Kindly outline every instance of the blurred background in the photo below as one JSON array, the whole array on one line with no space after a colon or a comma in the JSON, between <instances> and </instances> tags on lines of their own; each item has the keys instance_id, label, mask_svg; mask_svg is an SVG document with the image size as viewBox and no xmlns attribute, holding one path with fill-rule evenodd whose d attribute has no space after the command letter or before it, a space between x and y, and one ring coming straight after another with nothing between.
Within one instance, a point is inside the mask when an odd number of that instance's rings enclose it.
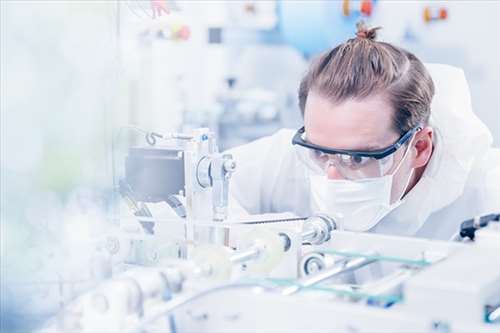
<instances>
[{"instance_id":1,"label":"blurred background","mask_svg":"<svg viewBox=\"0 0 500 333\"><path fill-rule=\"evenodd\" d=\"M378 38L409 49L425 62L444 63L463 68L469 82L474 110L492 131L496 146L500 146L500 1L278 1L194 1L148 0L86 1L5 0L0 2L1 18L1 147L1 223L1 331L34 327L82 290L99 279L99 257L89 243L101 232L112 205L113 177L112 147L119 127L130 125L162 133L206 126L216 132L222 150L272 133L283 127L297 128L301 122L296 95L299 81L311 57L354 36L356 22L362 18L371 26L383 26Z\"/></svg>"}]
</instances>

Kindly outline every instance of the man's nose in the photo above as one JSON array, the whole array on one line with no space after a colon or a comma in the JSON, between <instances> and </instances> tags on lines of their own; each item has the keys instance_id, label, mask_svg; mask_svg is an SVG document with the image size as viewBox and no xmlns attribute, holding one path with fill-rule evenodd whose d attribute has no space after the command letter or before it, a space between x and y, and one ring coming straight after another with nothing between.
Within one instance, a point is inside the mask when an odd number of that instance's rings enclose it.
<instances>
[{"instance_id":1,"label":"man's nose","mask_svg":"<svg viewBox=\"0 0 500 333\"><path fill-rule=\"evenodd\" d=\"M329 164L326 169L327 177L329 179L345 179L340 173L337 169L333 164Z\"/></svg>"}]
</instances>

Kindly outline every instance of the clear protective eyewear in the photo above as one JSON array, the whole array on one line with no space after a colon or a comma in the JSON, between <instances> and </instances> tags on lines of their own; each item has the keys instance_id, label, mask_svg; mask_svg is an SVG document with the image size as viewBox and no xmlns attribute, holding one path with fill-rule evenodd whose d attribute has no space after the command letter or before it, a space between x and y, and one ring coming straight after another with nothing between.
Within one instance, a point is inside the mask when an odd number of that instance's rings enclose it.
<instances>
[{"instance_id":1,"label":"clear protective eyewear","mask_svg":"<svg viewBox=\"0 0 500 333\"><path fill-rule=\"evenodd\" d=\"M417 126L404 134L393 144L383 149L368 151L337 149L320 146L306 141L305 127L300 128L293 137L292 142L296 149L302 162L313 171L317 173L326 173L329 166L334 166L337 171L346 179L355 180L380 177L387 174L394 164L394 154L397 150L411 139L415 133L422 129L422 126Z\"/></svg>"}]
</instances>

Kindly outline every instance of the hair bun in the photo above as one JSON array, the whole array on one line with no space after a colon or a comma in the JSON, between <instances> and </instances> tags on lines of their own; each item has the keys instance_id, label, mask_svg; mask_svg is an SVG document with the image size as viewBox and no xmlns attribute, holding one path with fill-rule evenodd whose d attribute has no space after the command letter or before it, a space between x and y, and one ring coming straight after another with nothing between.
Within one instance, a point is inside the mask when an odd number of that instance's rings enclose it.
<instances>
[{"instance_id":1,"label":"hair bun","mask_svg":"<svg viewBox=\"0 0 500 333\"><path fill-rule=\"evenodd\" d=\"M356 25L357 30L356 35L358 38L367 39L373 41L375 41L377 36L377 31L382 28L380 27L369 28L364 21L359 21Z\"/></svg>"}]
</instances>

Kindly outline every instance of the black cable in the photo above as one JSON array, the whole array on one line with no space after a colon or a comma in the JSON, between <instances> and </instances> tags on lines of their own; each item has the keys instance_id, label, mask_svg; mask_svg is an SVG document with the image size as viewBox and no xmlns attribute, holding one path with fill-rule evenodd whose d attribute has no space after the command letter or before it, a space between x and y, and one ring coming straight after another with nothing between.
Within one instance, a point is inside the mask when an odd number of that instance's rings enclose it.
<instances>
[{"instance_id":1,"label":"black cable","mask_svg":"<svg viewBox=\"0 0 500 333\"><path fill-rule=\"evenodd\" d=\"M500 214L487 214L489 215L478 216L474 218L465 221L461 223L460 230L460 238L469 238L470 240L474 240L476 231L485 227L491 222L500 222Z\"/></svg>"}]
</instances>

